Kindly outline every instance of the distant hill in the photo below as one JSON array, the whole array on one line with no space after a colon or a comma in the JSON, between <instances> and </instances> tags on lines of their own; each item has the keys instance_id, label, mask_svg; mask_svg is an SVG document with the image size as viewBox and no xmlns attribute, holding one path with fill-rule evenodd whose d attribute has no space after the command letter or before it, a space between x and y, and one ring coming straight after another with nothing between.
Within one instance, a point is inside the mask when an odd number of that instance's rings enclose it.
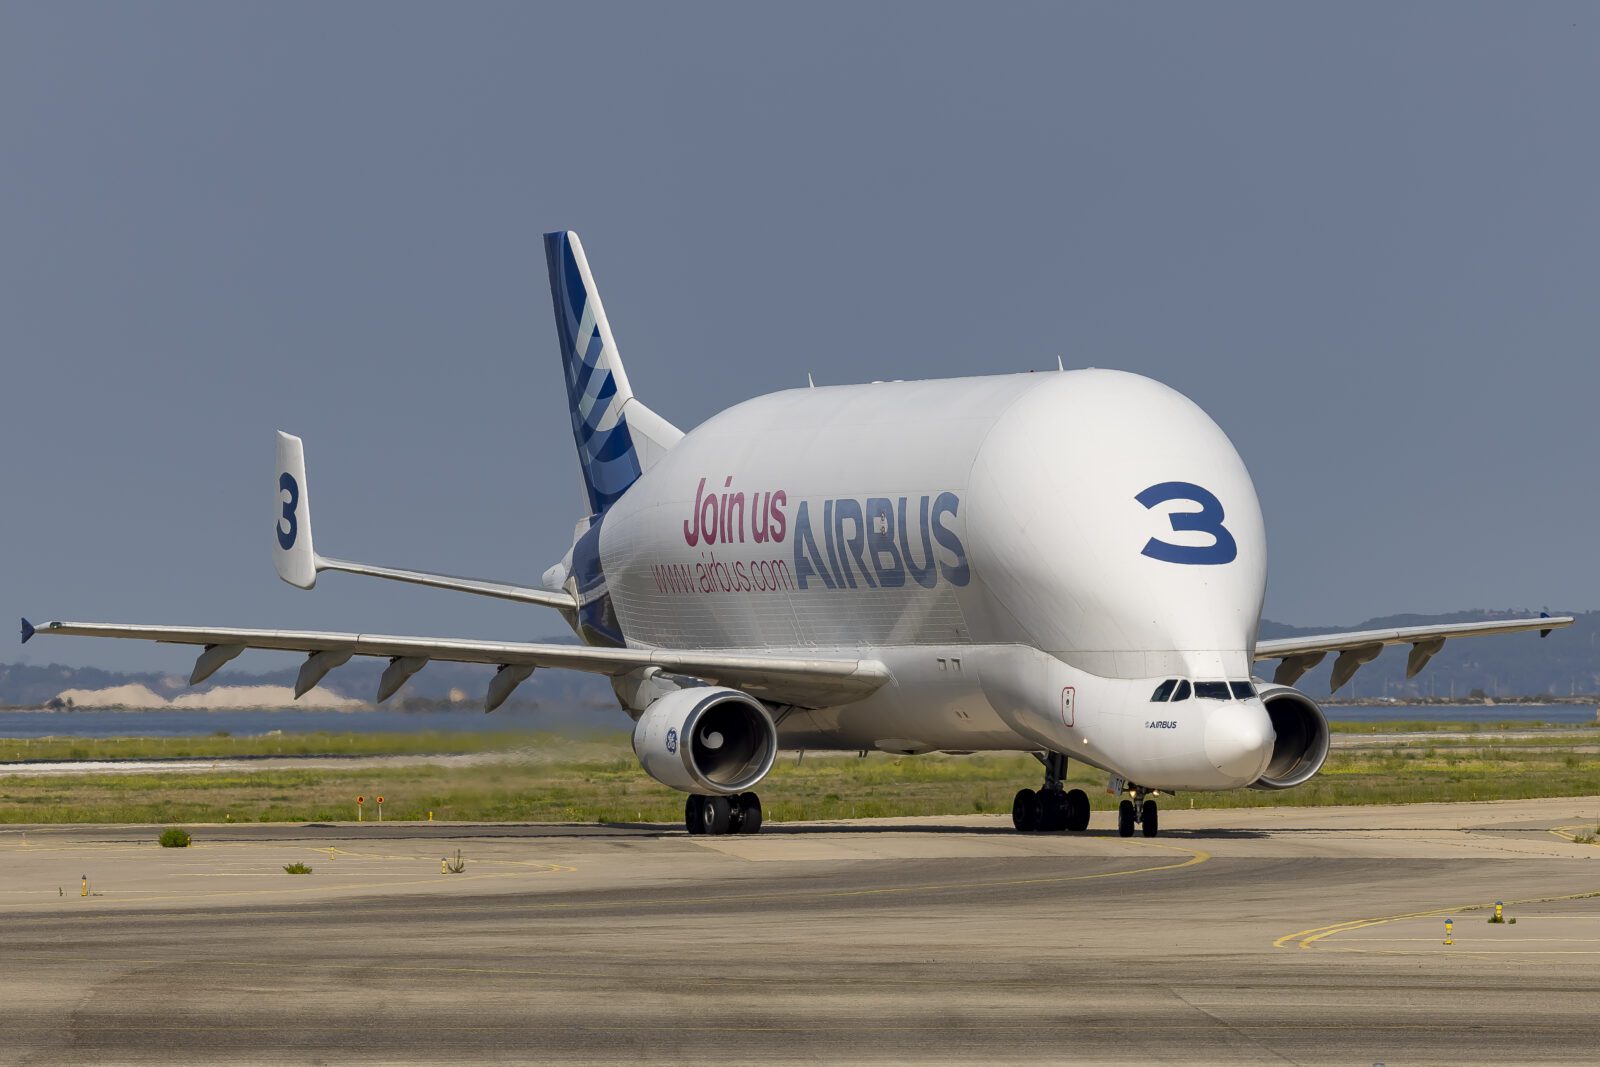
<instances>
[{"instance_id":1,"label":"distant hill","mask_svg":"<svg viewBox=\"0 0 1600 1067\"><path fill-rule=\"evenodd\" d=\"M1576 624L1543 640L1531 634L1451 640L1416 680L1404 680L1407 646L1388 649L1338 694L1342 698L1466 697L1476 689L1491 697L1600 694L1600 612L1551 611L1576 616ZM140 685L168 699L190 691L185 678L154 672L111 672L91 667L0 665L0 705L38 708L67 690L97 690ZM536 709L565 721L584 721L600 709L616 710L615 700L606 679L571 671L539 670L516 691L512 704L525 710ZM492 666L436 662L417 674L386 706L401 709L480 700L494 671ZM1534 610L1471 610L1443 615L1399 615L1371 619L1351 625L1293 626L1263 619L1260 636L1268 638L1442 623L1469 622L1538 614ZM331 673L321 685L338 696L370 702L385 664L382 660L357 659ZM299 665L290 658L282 670L256 674L222 671L193 692L205 693L216 687L293 684ZM1299 685L1314 696L1326 695L1333 656L1303 678ZM1273 662L1258 664L1258 673L1270 678ZM571 637L543 639L571 643Z\"/></svg>"},{"instance_id":2,"label":"distant hill","mask_svg":"<svg viewBox=\"0 0 1600 1067\"><path fill-rule=\"evenodd\" d=\"M143 706L126 698L127 693L148 690L156 703L175 700L194 707L194 696L219 691L217 704L234 706L243 687L292 687L300 665L295 657L284 657L284 669L256 674L224 670L191 690L185 677L154 672L111 672L92 667L15 664L0 665L0 705L15 707L42 707L66 693L77 708L94 704L90 691L118 690L108 704ZM540 670L520 686L506 706L507 710L536 713L541 726L589 725L610 727L622 722L612 690L605 678L570 671ZM488 665L433 662L415 676L383 707L402 711L449 707L479 706L495 669ZM371 703L386 662L380 659L358 658L330 673L317 688L336 697ZM573 643L569 637L541 639L553 643ZM275 698L262 702L269 707L282 702ZM323 706L340 702L321 700Z\"/></svg>"}]
</instances>

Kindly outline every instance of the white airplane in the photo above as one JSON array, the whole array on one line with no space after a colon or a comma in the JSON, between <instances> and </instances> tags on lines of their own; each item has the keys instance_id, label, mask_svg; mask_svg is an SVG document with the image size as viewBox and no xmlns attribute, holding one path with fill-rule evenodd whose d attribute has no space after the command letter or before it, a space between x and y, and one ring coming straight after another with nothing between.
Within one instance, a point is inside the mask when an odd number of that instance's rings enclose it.
<instances>
[{"instance_id":1,"label":"white airplane","mask_svg":"<svg viewBox=\"0 0 1600 1067\"><path fill-rule=\"evenodd\" d=\"M926 752L1033 751L1045 765L1042 788L1018 791L1012 813L1018 831L1085 830L1091 809L1084 791L1064 787L1069 758L1106 770L1120 800L1118 833L1158 833L1156 794L1183 790L1286 789L1311 779L1327 759L1330 732L1320 706L1293 683L1332 653L1334 691L1389 644L1411 644L1407 675L1414 676L1449 638L1567 627L1569 616L1257 640L1267 565L1262 515L1250 475L1226 435L1196 404L1164 385L1131 373L1096 369L794 389L740 403L684 434L634 397L577 234L557 231L544 237L572 421L589 506L566 556L536 588L334 560L315 552L302 441L278 433L274 561L283 580L310 590L322 570L362 574L555 608L578 633L582 646L339 633L57 622L23 626L23 641L37 634L132 638L203 646L190 681L197 684L248 647L305 652L297 696L355 655L389 658L376 697L381 703L431 660L497 664L485 704L492 711L538 667L603 673L635 723L633 745L646 774L685 794L689 833L756 832L762 820L756 789L781 748ZM1252 678L1253 662L1280 660L1271 683Z\"/></svg>"}]
</instances>

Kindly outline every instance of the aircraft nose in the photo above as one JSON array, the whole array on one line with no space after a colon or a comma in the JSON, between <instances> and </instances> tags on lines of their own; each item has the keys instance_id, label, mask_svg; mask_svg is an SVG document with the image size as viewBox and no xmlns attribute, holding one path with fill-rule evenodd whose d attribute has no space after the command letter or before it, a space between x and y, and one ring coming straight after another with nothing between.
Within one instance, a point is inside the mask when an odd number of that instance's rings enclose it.
<instances>
[{"instance_id":1,"label":"aircraft nose","mask_svg":"<svg viewBox=\"0 0 1600 1067\"><path fill-rule=\"evenodd\" d=\"M1243 784L1255 781L1264 771L1271 759L1276 737L1270 718L1264 706L1260 703L1234 702L1212 710L1207 720L1204 737L1205 754L1220 773Z\"/></svg>"}]
</instances>

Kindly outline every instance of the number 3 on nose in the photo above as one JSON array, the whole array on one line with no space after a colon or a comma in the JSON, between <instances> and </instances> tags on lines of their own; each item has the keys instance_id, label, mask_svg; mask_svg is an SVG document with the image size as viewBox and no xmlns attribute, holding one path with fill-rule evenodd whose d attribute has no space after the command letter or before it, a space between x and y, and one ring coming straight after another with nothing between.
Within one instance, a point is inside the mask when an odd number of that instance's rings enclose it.
<instances>
[{"instance_id":1,"label":"number 3 on nose","mask_svg":"<svg viewBox=\"0 0 1600 1067\"><path fill-rule=\"evenodd\" d=\"M1173 512L1168 517L1174 532L1201 532L1212 536L1213 544L1200 546L1175 544L1151 537L1142 550L1143 555L1165 562L1190 565L1213 565L1230 563L1238 556L1235 538L1223 525L1224 511L1219 499L1207 490L1193 483L1173 481L1155 484L1140 493L1134 498L1147 509L1172 501L1186 501L1199 504L1201 509L1196 512Z\"/></svg>"}]
</instances>

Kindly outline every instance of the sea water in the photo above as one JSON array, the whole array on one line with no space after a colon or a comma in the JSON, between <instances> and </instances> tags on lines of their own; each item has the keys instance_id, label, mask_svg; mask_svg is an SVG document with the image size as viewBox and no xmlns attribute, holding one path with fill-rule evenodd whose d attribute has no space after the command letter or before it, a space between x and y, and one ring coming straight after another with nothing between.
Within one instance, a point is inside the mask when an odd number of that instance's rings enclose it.
<instances>
[{"instance_id":1,"label":"sea water","mask_svg":"<svg viewBox=\"0 0 1600 1067\"><path fill-rule=\"evenodd\" d=\"M227 733L242 737L280 731L286 734L322 732L375 734L435 731L467 732L555 730L564 732L629 729L632 723L615 706L578 709L504 709L488 715L474 708L427 711L368 710L363 711L263 710L208 711L191 709L136 711L86 710L60 711L0 711L0 737L33 738L50 736L105 737L193 737ZM1338 722L1431 721L1469 722L1544 722L1574 725L1596 722L1596 707L1590 704L1395 705L1325 707L1329 719Z\"/></svg>"}]
</instances>

